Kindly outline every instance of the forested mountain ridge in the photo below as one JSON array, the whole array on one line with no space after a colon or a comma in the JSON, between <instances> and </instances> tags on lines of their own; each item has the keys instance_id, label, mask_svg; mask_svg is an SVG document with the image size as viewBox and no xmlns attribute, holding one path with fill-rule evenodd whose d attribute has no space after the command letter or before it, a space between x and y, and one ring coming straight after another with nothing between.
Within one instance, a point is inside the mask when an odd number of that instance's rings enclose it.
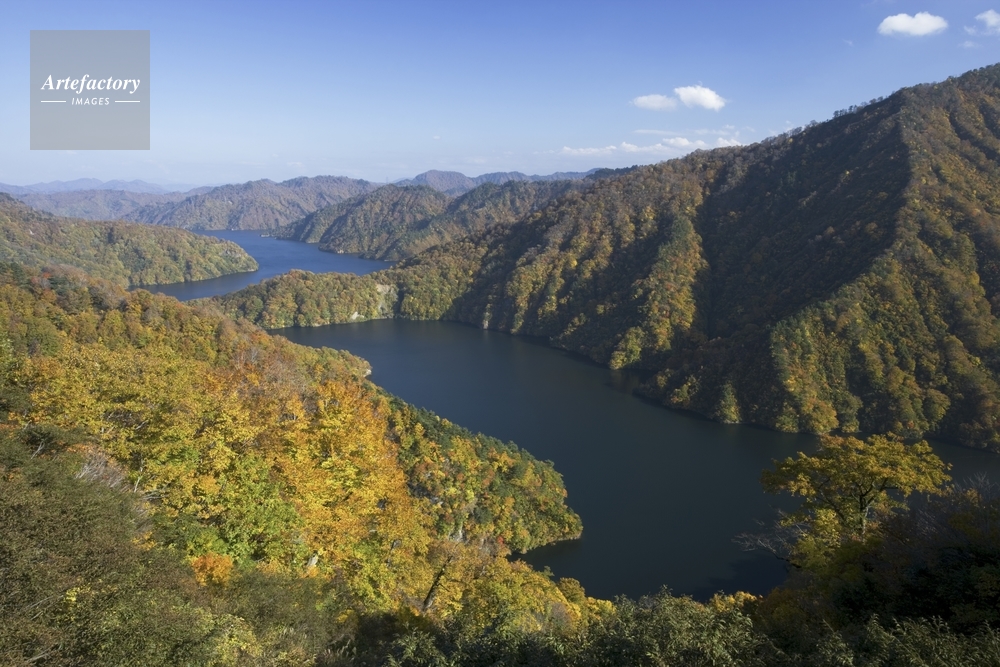
<instances>
[{"instance_id":1,"label":"forested mountain ridge","mask_svg":"<svg viewBox=\"0 0 1000 667\"><path fill-rule=\"evenodd\" d=\"M239 229L248 230L268 230L287 224L319 209L359 194L377 189L378 185L367 181L343 177L320 176L311 178L302 177L278 183L266 179L234 185L219 186L205 193L191 196L178 202L148 206L130 213L126 219L139 222L201 230Z\"/></svg>"},{"instance_id":2,"label":"forested mountain ridge","mask_svg":"<svg viewBox=\"0 0 1000 667\"><path fill-rule=\"evenodd\" d=\"M60 217L34 210L5 194L0 193L0 261L14 261L32 267L71 266L81 269L94 276L113 281L123 286L149 285L207 279L233 273L253 271L258 268L257 262L235 243L198 235L182 230L159 228L119 221L101 222Z\"/></svg>"},{"instance_id":3,"label":"forested mountain ridge","mask_svg":"<svg viewBox=\"0 0 1000 667\"><path fill-rule=\"evenodd\" d=\"M166 192L156 186L134 182L113 181L103 184L95 179L83 179L69 183L55 183L24 187L0 185L0 192L6 191L30 206L56 215L96 220L117 219L202 230L230 229L267 230L294 223L322 208L371 192L383 185L344 177L318 176L297 178L278 183L266 179L239 184L197 188L186 192ZM461 195L483 184L502 184L511 182L542 183L558 180L580 180L593 173L559 173L543 176L529 176L516 172L496 172L471 178L457 172L429 171L407 180L396 183L396 187L428 187L449 197ZM93 183L92 189L79 189L74 186Z\"/></svg>"},{"instance_id":4,"label":"forested mountain ridge","mask_svg":"<svg viewBox=\"0 0 1000 667\"><path fill-rule=\"evenodd\" d=\"M383 258L390 248L415 227L425 225L427 221L443 212L451 200L448 196L427 186L405 186L385 185L374 191L319 210L275 232L277 237L319 244L320 249L335 252L357 253L364 257Z\"/></svg>"},{"instance_id":5,"label":"forested mountain ridge","mask_svg":"<svg viewBox=\"0 0 1000 667\"><path fill-rule=\"evenodd\" d=\"M200 188L190 192L148 193L104 189L86 190L76 190L61 192L31 192L13 195L18 199L33 208L51 213L55 215L93 220L111 220L126 219L141 210L149 210L158 206L180 202L189 197L209 191L212 188Z\"/></svg>"},{"instance_id":6,"label":"forested mountain ridge","mask_svg":"<svg viewBox=\"0 0 1000 667\"><path fill-rule=\"evenodd\" d=\"M320 210L276 232L275 236L308 242L318 242L320 249L334 252L357 253L364 257L394 261L410 257L430 247L480 232L493 225L512 223L569 191L583 186L580 181L551 180L535 182L511 180L499 185L487 182L454 199L426 186L384 186L375 191Z\"/></svg>"},{"instance_id":7,"label":"forested mountain ridge","mask_svg":"<svg viewBox=\"0 0 1000 667\"><path fill-rule=\"evenodd\" d=\"M863 431L951 437L972 446L1000 449L1000 331L995 309L1000 296L1000 121L1000 67L992 66L937 84L914 87L809 128L750 146L715 150L601 179L517 223L431 249L390 269L359 279L340 293L326 287L333 278L303 274L278 278L217 300L229 313L272 326L306 325L378 316L451 319L516 333L546 336L555 344L616 368L637 368L653 373L642 390L669 405L693 410L724 422L748 422L788 431Z\"/></svg>"}]
</instances>

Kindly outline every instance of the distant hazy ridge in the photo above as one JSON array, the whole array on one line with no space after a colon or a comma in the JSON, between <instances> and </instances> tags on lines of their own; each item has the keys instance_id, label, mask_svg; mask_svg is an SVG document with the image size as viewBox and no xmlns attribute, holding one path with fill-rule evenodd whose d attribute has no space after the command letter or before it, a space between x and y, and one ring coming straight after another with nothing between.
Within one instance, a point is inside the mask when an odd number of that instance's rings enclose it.
<instances>
[{"instance_id":1,"label":"distant hazy ridge","mask_svg":"<svg viewBox=\"0 0 1000 667\"><path fill-rule=\"evenodd\" d=\"M99 181L95 179L79 179L75 181L43 183L27 186L0 185L0 192L6 192L34 207L54 214L96 220L118 219L199 230L242 229L273 229L296 222L313 212L356 196L376 191L381 184L345 177L320 176L311 178L301 177L278 183L266 179L239 184L198 188L183 192L170 192L159 186L139 181ZM457 196L485 183L501 184L509 182L539 182L584 178L588 173L563 173L544 176L530 176L516 172L501 172L470 178L457 172L430 171L394 185L424 185L450 196Z\"/></svg>"}]
</instances>

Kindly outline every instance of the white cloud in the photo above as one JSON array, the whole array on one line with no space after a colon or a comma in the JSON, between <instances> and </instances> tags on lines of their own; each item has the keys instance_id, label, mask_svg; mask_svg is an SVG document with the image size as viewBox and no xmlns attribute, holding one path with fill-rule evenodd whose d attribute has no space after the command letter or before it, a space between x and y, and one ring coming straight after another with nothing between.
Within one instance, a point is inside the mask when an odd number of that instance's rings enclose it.
<instances>
[{"instance_id":1,"label":"white cloud","mask_svg":"<svg viewBox=\"0 0 1000 667\"><path fill-rule=\"evenodd\" d=\"M677 99L658 94L652 94L637 97L632 100L632 104L643 109L659 111L671 110L677 107Z\"/></svg>"},{"instance_id":2,"label":"white cloud","mask_svg":"<svg viewBox=\"0 0 1000 667\"><path fill-rule=\"evenodd\" d=\"M968 49L980 48L981 45L978 43L970 40L966 40L960 44L961 47Z\"/></svg>"},{"instance_id":3,"label":"white cloud","mask_svg":"<svg viewBox=\"0 0 1000 667\"><path fill-rule=\"evenodd\" d=\"M703 141L690 141L682 137L678 137L664 140L660 143L646 146L640 146L623 142L619 147L622 152L649 154L668 156L678 156L699 148L706 148L707 146Z\"/></svg>"},{"instance_id":4,"label":"white cloud","mask_svg":"<svg viewBox=\"0 0 1000 667\"><path fill-rule=\"evenodd\" d=\"M987 29L991 32L1000 32L1000 13L990 9L976 16L976 19L984 24Z\"/></svg>"},{"instance_id":5,"label":"white cloud","mask_svg":"<svg viewBox=\"0 0 1000 667\"><path fill-rule=\"evenodd\" d=\"M966 27L965 31L972 35L995 35L1000 34L1000 13L991 9L977 15L975 18L981 25L977 27Z\"/></svg>"},{"instance_id":6,"label":"white cloud","mask_svg":"<svg viewBox=\"0 0 1000 667\"><path fill-rule=\"evenodd\" d=\"M726 100L709 88L700 85L675 88L674 92L678 95L679 99L688 107L699 106L704 108L718 111L725 106Z\"/></svg>"},{"instance_id":7,"label":"white cloud","mask_svg":"<svg viewBox=\"0 0 1000 667\"><path fill-rule=\"evenodd\" d=\"M603 148L576 148L564 147L559 153L566 155L582 156L597 155L607 155L613 153L618 147L611 145Z\"/></svg>"},{"instance_id":8,"label":"white cloud","mask_svg":"<svg viewBox=\"0 0 1000 667\"><path fill-rule=\"evenodd\" d=\"M902 34L912 36L925 36L944 31L948 26L947 21L942 17L925 12L919 12L913 16L903 13L887 17L879 24L878 33L886 35Z\"/></svg>"},{"instance_id":9,"label":"white cloud","mask_svg":"<svg viewBox=\"0 0 1000 667\"><path fill-rule=\"evenodd\" d=\"M664 139L661 143L666 146L684 149L690 148L692 149L704 147L707 145L702 140L691 141L684 137L673 137L675 138Z\"/></svg>"},{"instance_id":10,"label":"white cloud","mask_svg":"<svg viewBox=\"0 0 1000 667\"><path fill-rule=\"evenodd\" d=\"M740 138L740 130L733 125L726 125L716 129L689 129L683 132L654 129L646 129L634 130L635 135L661 135L657 138L651 138L655 143L644 145L624 141L616 145L609 145L601 147L587 147L575 148L566 146L556 151L547 151L545 153L579 157L641 155L647 155L659 159L668 159L682 156L695 150L744 145Z\"/></svg>"},{"instance_id":11,"label":"white cloud","mask_svg":"<svg viewBox=\"0 0 1000 667\"><path fill-rule=\"evenodd\" d=\"M563 147L558 153L563 155L580 156L604 156L621 153L638 154L648 154L666 157L676 157L697 149L710 147L704 141L698 140L692 141L682 137L672 137L651 145L642 146L626 142L617 145L589 148L590 147L579 148Z\"/></svg>"},{"instance_id":12,"label":"white cloud","mask_svg":"<svg viewBox=\"0 0 1000 667\"><path fill-rule=\"evenodd\" d=\"M724 107L727 101L711 89L700 85L674 88L675 97L658 94L653 94L641 96L632 99L631 103L637 107L649 110L662 111L675 110L679 102L689 107L697 106L716 111Z\"/></svg>"}]
</instances>

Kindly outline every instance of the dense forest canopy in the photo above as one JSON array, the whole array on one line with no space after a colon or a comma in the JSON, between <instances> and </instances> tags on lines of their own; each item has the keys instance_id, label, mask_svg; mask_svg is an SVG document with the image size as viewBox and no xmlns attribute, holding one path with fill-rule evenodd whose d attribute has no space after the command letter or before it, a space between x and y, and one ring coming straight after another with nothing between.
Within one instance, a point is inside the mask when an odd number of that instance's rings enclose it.
<instances>
[{"instance_id":1,"label":"dense forest canopy","mask_svg":"<svg viewBox=\"0 0 1000 667\"><path fill-rule=\"evenodd\" d=\"M818 124L750 146L696 152L684 158L599 178L511 224L499 225L427 250L387 270L344 284L342 277L292 274L217 300L227 312L269 326L311 325L378 317L450 319L515 333L535 335L615 368L636 368L653 375L641 390L668 405L692 410L724 422L754 423L785 431L893 432L909 437L934 435L1000 451L1000 176L1000 67L992 66L937 84L906 89Z\"/></svg>"},{"instance_id":2,"label":"dense forest canopy","mask_svg":"<svg viewBox=\"0 0 1000 667\"><path fill-rule=\"evenodd\" d=\"M207 279L227 274L258 270L257 262L235 243L178 230L167 229L117 221L99 222L59 217L34 210L5 194L0 193L0 261L14 261L31 267L70 266L81 269L91 275L113 281L123 286L149 285Z\"/></svg>"},{"instance_id":3,"label":"dense forest canopy","mask_svg":"<svg viewBox=\"0 0 1000 667\"><path fill-rule=\"evenodd\" d=\"M562 480L552 467L510 444L472 433L393 398L364 380L368 364L345 353L297 346L254 327L141 290L127 293L109 283L69 273L39 271L0 264L0 320L6 333L1 347L4 471L2 514L16 519L2 543L18 545L42 538L25 518L36 512L44 525L47 498L71 505L72 475L116 491L89 490L102 513L95 521L113 523L112 539L134 544L120 558L127 562L187 563L193 581L225 588L232 582L282 581L326 607L327 633L348 632L357 615L411 609L442 621L459 614L489 614L492 586L521 596L514 605L523 623L536 624L533 614L562 614L568 622L586 612L588 602L578 595L572 602L552 580L504 556L581 533L579 518L566 507ZM88 571L120 565L96 543L92 547L113 561L74 565L72 524L45 537L42 577L21 581L24 570L2 570L5 610L28 627L3 626L43 653L48 641L102 654L73 618L64 618L65 590L46 600L40 591L65 585L74 593L72 606L91 623L122 623L117 577L128 577L132 589L153 573L113 571L111 582L92 579ZM166 596L135 612L198 617L199 628L234 622L208 608L184 611L183 583L168 580ZM34 474L60 476L57 491L39 487ZM32 555L14 547L18 568L31 568ZM43 472L32 461L40 456L50 461ZM261 636L261 643L285 641Z\"/></svg>"}]
</instances>

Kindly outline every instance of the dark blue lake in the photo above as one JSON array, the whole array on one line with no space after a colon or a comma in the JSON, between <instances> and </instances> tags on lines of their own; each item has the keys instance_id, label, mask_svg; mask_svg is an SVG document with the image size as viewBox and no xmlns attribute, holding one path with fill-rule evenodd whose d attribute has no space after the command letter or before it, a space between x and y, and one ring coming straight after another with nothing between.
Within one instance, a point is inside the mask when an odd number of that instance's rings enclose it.
<instances>
[{"instance_id":1,"label":"dark blue lake","mask_svg":"<svg viewBox=\"0 0 1000 667\"><path fill-rule=\"evenodd\" d=\"M391 266L386 262L361 259L353 255L321 252L316 245L264 237L257 231L207 231L198 233L232 241L238 244L257 260L260 268L254 272L235 274L207 280L151 286L144 289L173 296L183 301L229 293L293 269L307 270L318 273L325 272L352 273L362 275Z\"/></svg>"},{"instance_id":2,"label":"dark blue lake","mask_svg":"<svg viewBox=\"0 0 1000 667\"><path fill-rule=\"evenodd\" d=\"M427 408L465 427L517 443L537 457L553 461L566 482L569 503L583 518L583 539L533 550L523 558L537 567L549 567L556 576L578 578L590 594L607 599L622 594L634 597L668 586L675 592L706 598L718 590L763 593L783 581L783 566L769 554L743 552L732 540L739 532L759 530L758 521L771 522L780 499L762 493L758 481L760 472L775 459L816 446L812 436L782 434L752 427L723 425L659 407L630 394L635 377L607 369L546 345L542 340L506 335L451 322L380 321L274 331L300 344L347 349L371 362L374 382L411 403ZM237 287L225 288L230 277L157 289L185 299L228 291L293 268L364 273L386 267L384 263L319 252L314 246L259 237L247 232L215 233L242 244L263 267ZM984 469L1000 480L1000 456L946 445L935 445L940 456L954 464L953 476L960 480Z\"/></svg>"}]
</instances>

